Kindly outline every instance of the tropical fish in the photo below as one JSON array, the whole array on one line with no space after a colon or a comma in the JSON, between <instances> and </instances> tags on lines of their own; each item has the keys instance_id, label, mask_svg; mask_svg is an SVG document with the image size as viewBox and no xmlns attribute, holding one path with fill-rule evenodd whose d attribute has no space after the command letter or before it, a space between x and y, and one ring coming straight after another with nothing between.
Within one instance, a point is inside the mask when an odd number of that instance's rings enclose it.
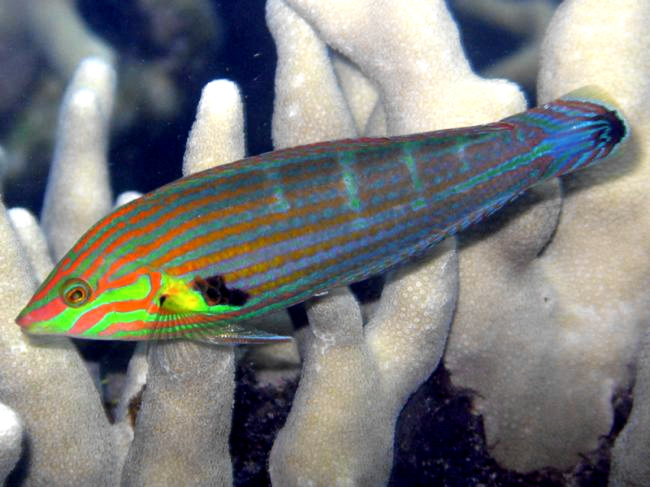
<instances>
[{"instance_id":1,"label":"tropical fish","mask_svg":"<svg viewBox=\"0 0 650 487\"><path fill-rule=\"evenodd\" d=\"M60 334L81 338L135 340L182 338L221 343L264 343L287 338L248 328L246 320L301 302L328 289L366 279L426 251L438 242L487 217L536 183L586 167L610 155L629 134L625 120L609 99L594 88L584 88L552 102L491 124L394 137L339 140L269 152L182 178L121 207L95 224L59 262L15 321L29 333Z\"/></svg>"}]
</instances>

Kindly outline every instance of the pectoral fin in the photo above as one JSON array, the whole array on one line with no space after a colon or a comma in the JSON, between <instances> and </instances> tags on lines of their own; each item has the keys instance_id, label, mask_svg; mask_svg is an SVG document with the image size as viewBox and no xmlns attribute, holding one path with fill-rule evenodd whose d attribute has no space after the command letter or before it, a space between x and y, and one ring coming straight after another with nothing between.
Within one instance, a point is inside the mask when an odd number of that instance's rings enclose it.
<instances>
[{"instance_id":1,"label":"pectoral fin","mask_svg":"<svg viewBox=\"0 0 650 487\"><path fill-rule=\"evenodd\" d=\"M186 339L215 344L226 344L230 345L243 344L262 344L289 341L291 337L272 333L229 323L210 313L163 313L158 316L156 325L150 339Z\"/></svg>"}]
</instances>

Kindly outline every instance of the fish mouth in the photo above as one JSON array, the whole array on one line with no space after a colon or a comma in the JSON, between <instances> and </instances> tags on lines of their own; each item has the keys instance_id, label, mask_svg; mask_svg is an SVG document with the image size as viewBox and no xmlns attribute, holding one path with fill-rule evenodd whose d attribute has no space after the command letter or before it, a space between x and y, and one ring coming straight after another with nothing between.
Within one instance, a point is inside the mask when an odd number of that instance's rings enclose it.
<instances>
[{"instance_id":1,"label":"fish mouth","mask_svg":"<svg viewBox=\"0 0 650 487\"><path fill-rule=\"evenodd\" d=\"M15 321L21 328L29 330L31 328L32 328L36 321L32 313L25 309L15 318Z\"/></svg>"},{"instance_id":2,"label":"fish mouth","mask_svg":"<svg viewBox=\"0 0 650 487\"><path fill-rule=\"evenodd\" d=\"M47 329L46 325L33 314L36 314L27 310L23 310L14 320L19 326L22 332L29 335L43 335L50 334Z\"/></svg>"}]
</instances>

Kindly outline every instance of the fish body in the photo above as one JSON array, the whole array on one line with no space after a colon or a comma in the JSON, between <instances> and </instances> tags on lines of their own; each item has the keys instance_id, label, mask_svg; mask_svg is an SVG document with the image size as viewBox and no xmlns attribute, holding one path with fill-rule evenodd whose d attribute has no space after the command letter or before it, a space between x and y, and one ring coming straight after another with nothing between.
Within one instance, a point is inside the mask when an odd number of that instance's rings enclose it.
<instances>
[{"instance_id":1,"label":"fish body","mask_svg":"<svg viewBox=\"0 0 650 487\"><path fill-rule=\"evenodd\" d=\"M83 338L132 339L186 338L231 343L266 342L284 338L240 326L245 321L305 300L328 289L369 278L427 250L441 240L486 217L536 183L586 167L612 153L629 132L619 111L585 88L547 104L491 124L395 137L351 139L314 144L266 153L182 178L119 208L93 226L61 260L16 320L29 332L67 335Z\"/></svg>"}]
</instances>

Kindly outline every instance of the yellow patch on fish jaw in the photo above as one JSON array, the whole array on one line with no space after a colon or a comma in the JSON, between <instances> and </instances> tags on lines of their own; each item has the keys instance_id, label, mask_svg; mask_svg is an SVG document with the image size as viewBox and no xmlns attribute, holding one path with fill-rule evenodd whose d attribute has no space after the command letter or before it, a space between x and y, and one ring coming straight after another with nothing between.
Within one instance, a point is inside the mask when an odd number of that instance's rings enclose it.
<instances>
[{"instance_id":1,"label":"yellow patch on fish jaw","mask_svg":"<svg viewBox=\"0 0 650 487\"><path fill-rule=\"evenodd\" d=\"M190 282L168 276L163 276L163 281L158 298L160 309L166 312L173 313L193 312L209 311L209 307L201 293L192 287Z\"/></svg>"}]
</instances>

